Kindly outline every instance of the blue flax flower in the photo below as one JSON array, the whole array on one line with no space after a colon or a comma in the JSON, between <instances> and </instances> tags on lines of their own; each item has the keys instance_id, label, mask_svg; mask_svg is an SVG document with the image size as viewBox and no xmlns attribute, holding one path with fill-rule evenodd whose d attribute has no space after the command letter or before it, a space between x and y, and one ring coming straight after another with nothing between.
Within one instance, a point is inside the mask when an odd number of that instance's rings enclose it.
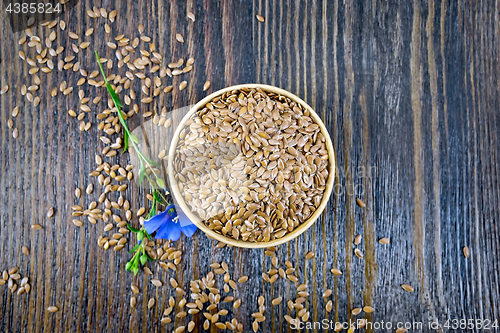
<instances>
[{"instance_id":1,"label":"blue flax flower","mask_svg":"<svg viewBox=\"0 0 500 333\"><path fill-rule=\"evenodd\" d=\"M182 211L179 207L173 204L171 204L166 207L165 211L154 216L144 222L143 225L148 233L149 234L156 232L155 238L160 239L168 239L172 241L176 241L180 238L181 232L190 238L195 232L197 228Z\"/></svg>"}]
</instances>

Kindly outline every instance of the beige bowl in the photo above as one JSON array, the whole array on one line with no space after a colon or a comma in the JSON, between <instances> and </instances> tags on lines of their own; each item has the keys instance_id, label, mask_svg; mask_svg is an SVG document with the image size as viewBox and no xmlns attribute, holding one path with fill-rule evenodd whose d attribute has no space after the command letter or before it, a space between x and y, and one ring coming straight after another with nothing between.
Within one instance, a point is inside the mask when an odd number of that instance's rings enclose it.
<instances>
[{"instance_id":1,"label":"beige bowl","mask_svg":"<svg viewBox=\"0 0 500 333\"><path fill-rule=\"evenodd\" d=\"M289 92L273 86L258 84L243 84L222 89L207 96L196 104L182 119L175 132L170 146L168 164L168 174L170 187L176 202L191 221L209 237L232 246L247 248L263 248L278 245L289 241L297 237L308 229L316 221L323 211L330 197L334 185L335 165L335 157L332 143L328 132L320 117L316 114L312 108L301 99ZM242 89L243 88L248 88L252 89L259 88L265 91L276 93L286 97L295 102L300 104L310 112L311 116L320 127L322 133L326 141L326 145L329 155L329 174L324 194L321 203L310 218L284 237L267 242L249 242L226 237L214 231L207 226L205 224L198 215L191 212L179 190L177 182L174 178L173 165L174 156L180 132L184 128L184 124L192 115L200 110L210 101L216 97L229 91Z\"/></svg>"}]
</instances>

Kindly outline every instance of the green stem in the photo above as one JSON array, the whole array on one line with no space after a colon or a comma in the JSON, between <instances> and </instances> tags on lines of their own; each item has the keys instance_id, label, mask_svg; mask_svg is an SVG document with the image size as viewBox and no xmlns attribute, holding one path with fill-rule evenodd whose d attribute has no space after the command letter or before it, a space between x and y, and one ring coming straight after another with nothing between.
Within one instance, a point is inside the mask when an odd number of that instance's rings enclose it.
<instances>
[{"instance_id":1,"label":"green stem","mask_svg":"<svg viewBox=\"0 0 500 333\"><path fill-rule=\"evenodd\" d=\"M146 165L154 174L156 179L160 178L159 177L145 156L141 153L139 148L133 139L134 135L129 129L123 116L120 106L116 102L114 98L112 98L115 106L117 110L118 117L122 126L124 130L127 134L130 142L131 142L133 147L137 154L141 165ZM97 51L95 51L96 56L99 67L104 80L107 86L110 85L105 74ZM146 175L151 186L154 187L151 179Z\"/></svg>"}]
</instances>

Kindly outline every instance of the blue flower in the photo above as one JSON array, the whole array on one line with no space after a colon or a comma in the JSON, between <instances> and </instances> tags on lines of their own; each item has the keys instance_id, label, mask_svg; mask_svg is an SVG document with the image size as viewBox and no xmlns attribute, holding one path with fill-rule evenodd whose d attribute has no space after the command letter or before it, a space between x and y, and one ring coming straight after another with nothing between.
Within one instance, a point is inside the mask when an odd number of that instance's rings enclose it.
<instances>
[{"instance_id":1,"label":"blue flower","mask_svg":"<svg viewBox=\"0 0 500 333\"><path fill-rule=\"evenodd\" d=\"M176 241L180 238L181 232L190 238L195 232L197 228L182 211L179 207L173 204L171 204L166 207L165 211L152 217L144 222L143 225L149 235L156 231L155 239L168 239L172 241Z\"/></svg>"}]
</instances>

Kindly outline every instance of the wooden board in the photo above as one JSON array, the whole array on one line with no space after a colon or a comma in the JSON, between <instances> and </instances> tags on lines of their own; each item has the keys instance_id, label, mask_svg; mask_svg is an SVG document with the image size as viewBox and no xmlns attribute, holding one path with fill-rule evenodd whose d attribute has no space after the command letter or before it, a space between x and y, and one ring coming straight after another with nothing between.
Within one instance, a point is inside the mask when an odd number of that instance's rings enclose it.
<instances>
[{"instance_id":1,"label":"wooden board","mask_svg":"<svg viewBox=\"0 0 500 333\"><path fill-rule=\"evenodd\" d=\"M206 79L212 82L208 93L231 85L254 82L278 86L304 99L322 117L331 135L337 158L337 187L322 218L299 238L279 247L279 262L292 261L300 281L308 284L310 295L305 303L311 314L309 321L353 319L350 309L370 304L376 311L365 317L374 322L424 322L424 333L437 331L427 327L430 321L439 320L441 332L466 330L445 328L446 319L500 320L499 161L500 144L499 87L499 3L494 1L300 1L267 0L241 1L82 1L63 17L68 26L56 43L70 49L68 30L82 35L92 25L95 31L88 50L77 55L82 67L90 71L97 70L93 50L98 49L103 57L113 57L114 52L104 44L120 33L138 37L137 26L141 22L166 61L192 56L196 59L186 90L163 95L158 107L178 108L193 104L207 94L201 90ZM22 84L32 85L27 65L16 54L28 47L16 44L22 34L13 34L6 19L0 23L0 87L8 83L11 89L0 97L0 271L17 265L23 276L29 276L32 289L28 295L13 295L0 285L0 331L5 332L140 332L172 332L174 324L161 327L160 318L173 288L155 288L143 273L135 277L123 268L130 255L125 251L105 251L96 244L104 224L73 226L70 207L77 203L89 205L88 197L75 202L73 191L77 187L85 188L89 182L88 173L95 168L94 155L103 148L96 126L96 110L89 114L94 126L87 132L79 132L78 122L66 112L78 107L76 83L80 74L69 71L41 75L40 106L34 107L20 94ZM167 272L150 263L154 276L166 281L172 276L184 284L207 273L210 262L226 261L236 277L247 274L250 278L236 293L244 305L233 313L249 333L259 294L267 297L266 321L259 328L265 332L291 332L283 317L289 311L285 305L270 307L270 299L282 295L285 301L295 296L295 284L280 279L272 286L262 281L261 273L270 269L270 258L261 250L219 248L199 231L192 239L183 238L175 245L184 252L180 270ZM85 15L94 5L119 12L110 35L104 33L103 25ZM63 80L71 81L76 93L52 99L48 93ZM125 192L135 210L144 204L146 192L132 187ZM14 121L20 136L15 140L6 124L15 105L22 109ZM353 255L355 235L364 235L360 247L366 256L363 261ZM141 287L136 309L130 309L131 282ZM327 314L322 292L332 288L333 311ZM86 95L107 97L105 90L83 85ZM408 293L400 287L402 283L412 284L416 292ZM392 244L384 246L377 242L380 237L389 237ZM185 18L187 9L197 15L194 23ZM472 255L467 259L462 255L462 247L468 245ZM54 218L46 218L47 207L56 207ZM344 274L335 278L329 271L337 266ZM175 42L175 32L184 35L185 44ZM56 304L61 311L51 314L45 309ZM146 304L152 296L157 304L149 311ZM367 204L364 210L356 205L357 196ZM312 261L303 259L307 251L316 253ZM22 245L31 249L28 257L21 253ZM120 155L120 163L126 165L129 155ZM43 226L40 231L29 228L35 222ZM266 18L264 23L256 21L256 13ZM203 321L198 317L196 331L200 331ZM176 325L188 324L186 320L177 319ZM133 127L143 121L135 116ZM178 87L179 77L169 80Z\"/></svg>"}]
</instances>

